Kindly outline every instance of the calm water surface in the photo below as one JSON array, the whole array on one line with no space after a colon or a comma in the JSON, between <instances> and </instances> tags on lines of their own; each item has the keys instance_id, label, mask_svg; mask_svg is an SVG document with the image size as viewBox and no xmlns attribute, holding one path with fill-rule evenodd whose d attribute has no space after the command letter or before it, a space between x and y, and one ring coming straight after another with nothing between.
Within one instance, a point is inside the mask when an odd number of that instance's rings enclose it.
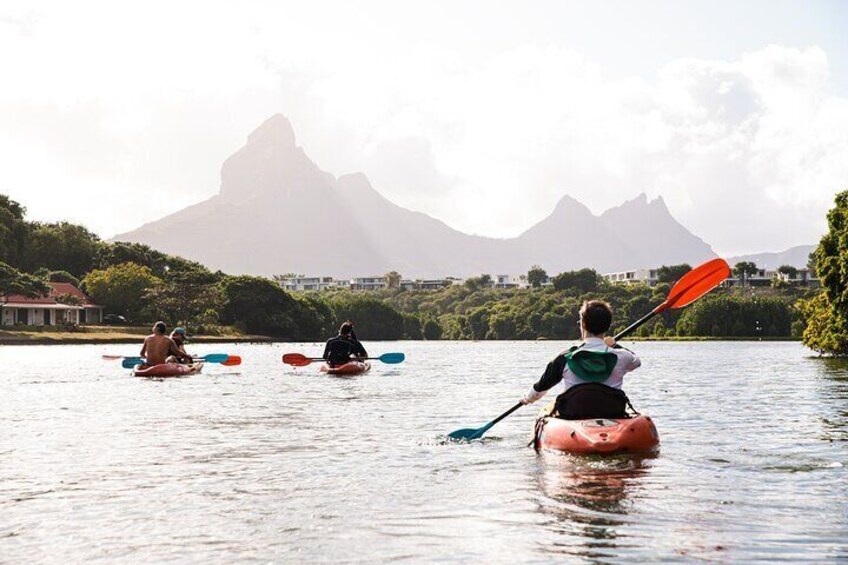
<instances>
[{"instance_id":1,"label":"calm water surface","mask_svg":"<svg viewBox=\"0 0 848 565\"><path fill-rule=\"evenodd\" d=\"M633 346L643 359L643 367L629 377L625 387L638 410L654 416L661 435L661 450L652 457L589 458L536 452L528 447L536 408L524 408L494 427L483 442L445 444L443 435L457 428L481 426L514 404L565 342L405 342L367 344L371 354L403 350L408 361L401 365L376 365L370 374L353 378L322 377L314 366L295 370L280 363L282 352L320 353L319 344L195 346L190 351L239 353L245 361L241 367L208 366L201 376L160 381L133 378L115 362L101 361L101 353L134 354L133 346L0 347L0 563L132 562L334 562L377 563L401 561L562 563L848 561L848 365L815 358L795 343L640 343Z\"/></svg>"}]
</instances>

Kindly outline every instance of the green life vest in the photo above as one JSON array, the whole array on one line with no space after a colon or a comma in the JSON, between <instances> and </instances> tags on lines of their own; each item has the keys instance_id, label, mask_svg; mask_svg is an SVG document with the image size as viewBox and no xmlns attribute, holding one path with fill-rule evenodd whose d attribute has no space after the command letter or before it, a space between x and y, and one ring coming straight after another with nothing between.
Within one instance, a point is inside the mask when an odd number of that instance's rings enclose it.
<instances>
[{"instance_id":1,"label":"green life vest","mask_svg":"<svg viewBox=\"0 0 848 565\"><path fill-rule=\"evenodd\" d=\"M579 378L588 382L601 382L605 380L610 376L618 361L618 357L613 353L608 351L593 351L581 349L577 346L573 346L564 356L569 370Z\"/></svg>"}]
</instances>

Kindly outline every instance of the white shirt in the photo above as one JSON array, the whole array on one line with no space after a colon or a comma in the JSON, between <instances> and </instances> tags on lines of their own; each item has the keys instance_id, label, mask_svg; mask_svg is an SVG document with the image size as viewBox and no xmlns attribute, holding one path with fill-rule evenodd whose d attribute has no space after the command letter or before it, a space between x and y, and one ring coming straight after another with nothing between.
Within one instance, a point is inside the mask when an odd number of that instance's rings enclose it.
<instances>
[{"instance_id":1,"label":"white shirt","mask_svg":"<svg viewBox=\"0 0 848 565\"><path fill-rule=\"evenodd\" d=\"M604 352L610 352L617 356L618 360L609 377L598 383L618 389L622 388L624 374L636 369L642 365L638 356L628 350L621 348L609 348L600 337L588 337L580 350ZM576 385L589 382L579 378L566 365L562 373L563 392ZM522 400L527 404L534 402L542 398L553 386L545 390L537 391L534 384Z\"/></svg>"}]
</instances>

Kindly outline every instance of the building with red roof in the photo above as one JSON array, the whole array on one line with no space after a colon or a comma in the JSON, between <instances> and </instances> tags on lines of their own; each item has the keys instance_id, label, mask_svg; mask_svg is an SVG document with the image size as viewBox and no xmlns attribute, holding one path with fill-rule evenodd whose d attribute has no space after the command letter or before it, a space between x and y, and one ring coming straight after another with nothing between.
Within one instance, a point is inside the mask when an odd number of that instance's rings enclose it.
<instances>
[{"instance_id":1,"label":"building with red roof","mask_svg":"<svg viewBox=\"0 0 848 565\"><path fill-rule=\"evenodd\" d=\"M47 296L33 298L12 294L0 296L0 326L26 325L41 326L43 325L94 324L101 323L103 317L102 306L93 303L88 296L71 283L61 282L48 282L51 290Z\"/></svg>"}]
</instances>

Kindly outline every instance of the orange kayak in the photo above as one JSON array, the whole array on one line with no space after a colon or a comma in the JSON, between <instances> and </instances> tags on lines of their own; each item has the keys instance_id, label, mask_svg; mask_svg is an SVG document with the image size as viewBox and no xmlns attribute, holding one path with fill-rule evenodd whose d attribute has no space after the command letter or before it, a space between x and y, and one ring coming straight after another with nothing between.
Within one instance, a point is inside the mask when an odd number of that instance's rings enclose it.
<instances>
[{"instance_id":1,"label":"orange kayak","mask_svg":"<svg viewBox=\"0 0 848 565\"><path fill-rule=\"evenodd\" d=\"M320 371L333 375L356 375L364 373L370 370L371 366L369 362L352 361L341 365L330 367L327 363L321 364Z\"/></svg>"},{"instance_id":2,"label":"orange kayak","mask_svg":"<svg viewBox=\"0 0 848 565\"><path fill-rule=\"evenodd\" d=\"M650 451L659 444L659 436L651 417L640 415L631 418L607 419L568 420L545 416L538 419L535 443L536 449L545 449L584 454L606 454Z\"/></svg>"},{"instance_id":3,"label":"orange kayak","mask_svg":"<svg viewBox=\"0 0 848 565\"><path fill-rule=\"evenodd\" d=\"M134 370L134 375L138 377L155 377L159 378L187 376L200 373L203 367L203 362L190 364L166 363L151 366L143 365L136 366Z\"/></svg>"}]
</instances>

